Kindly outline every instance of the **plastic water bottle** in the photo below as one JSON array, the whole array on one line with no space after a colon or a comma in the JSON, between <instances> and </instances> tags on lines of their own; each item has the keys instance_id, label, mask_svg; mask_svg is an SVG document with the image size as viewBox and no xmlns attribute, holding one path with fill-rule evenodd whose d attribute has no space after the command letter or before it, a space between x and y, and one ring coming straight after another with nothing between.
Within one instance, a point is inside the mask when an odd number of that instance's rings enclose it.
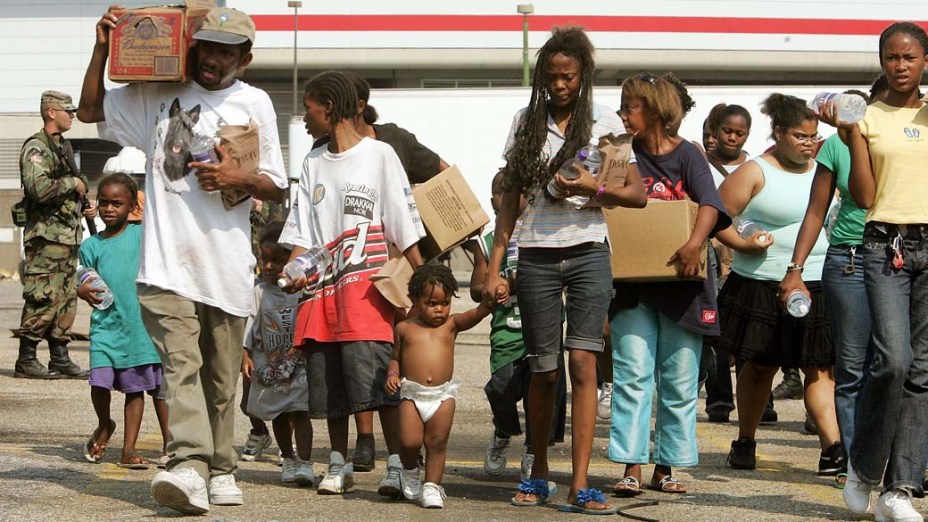
<instances>
[{"instance_id":1,"label":"plastic water bottle","mask_svg":"<svg viewBox=\"0 0 928 522\"><path fill-rule=\"evenodd\" d=\"M762 228L752 221L738 218L735 222L735 226L738 233L743 239L748 239L758 232L764 232ZM759 236L759 241L764 242L767 240L766 233Z\"/></svg>"},{"instance_id":2,"label":"plastic water bottle","mask_svg":"<svg viewBox=\"0 0 928 522\"><path fill-rule=\"evenodd\" d=\"M190 147L190 151L193 161L204 163L219 163L219 161L215 151L215 141L212 137L204 135L196 135Z\"/></svg>"},{"instance_id":3,"label":"plastic water bottle","mask_svg":"<svg viewBox=\"0 0 928 522\"><path fill-rule=\"evenodd\" d=\"M304 253L285 265L283 269L282 276L278 281L278 286L283 288L301 277L306 277L308 278L317 273L324 273L325 271L332 262L332 257L328 250L324 247L316 245L312 247Z\"/></svg>"},{"instance_id":4,"label":"plastic water bottle","mask_svg":"<svg viewBox=\"0 0 928 522\"><path fill-rule=\"evenodd\" d=\"M863 119L866 111L867 103L865 99L860 96L853 94L821 92L808 102L807 106L817 113L820 113L824 104L830 100L834 100L838 118L843 122L852 123L856 123Z\"/></svg>"},{"instance_id":5,"label":"plastic water bottle","mask_svg":"<svg viewBox=\"0 0 928 522\"><path fill-rule=\"evenodd\" d=\"M582 166L582 161L576 158L571 158L564 162L558 171L559 175L566 180L570 181L578 178L580 174L571 167L576 166ZM550 196L557 200L561 200L567 197L567 193L559 191L555 185L555 183L553 176L548 184L546 189Z\"/></svg>"},{"instance_id":6,"label":"plastic water bottle","mask_svg":"<svg viewBox=\"0 0 928 522\"><path fill-rule=\"evenodd\" d=\"M602 157L597 147L590 146L578 151L578 158L582 161L582 165L595 179L601 169L602 161ZM589 201L589 197L576 195L565 199L576 207L580 207Z\"/></svg>"},{"instance_id":7,"label":"plastic water bottle","mask_svg":"<svg viewBox=\"0 0 928 522\"><path fill-rule=\"evenodd\" d=\"M794 317L799 318L806 316L809 312L811 308L811 298L798 289L791 292L787 298L787 310L790 315Z\"/></svg>"},{"instance_id":8,"label":"plastic water bottle","mask_svg":"<svg viewBox=\"0 0 928 522\"><path fill-rule=\"evenodd\" d=\"M78 265L77 270L78 285L82 285L89 280L91 281L90 286L91 289L100 290L100 292L96 292L97 297L101 298L103 302L91 305L98 309L104 310L110 307L114 301L114 297L111 290L99 274L93 268L85 267Z\"/></svg>"}]
</instances>

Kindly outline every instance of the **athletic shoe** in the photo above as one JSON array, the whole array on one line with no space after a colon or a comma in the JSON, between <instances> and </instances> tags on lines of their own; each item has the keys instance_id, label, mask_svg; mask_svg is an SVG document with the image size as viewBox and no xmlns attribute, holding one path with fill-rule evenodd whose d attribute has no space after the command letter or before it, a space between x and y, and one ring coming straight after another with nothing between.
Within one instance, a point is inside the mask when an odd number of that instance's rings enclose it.
<instances>
[{"instance_id":1,"label":"athletic shoe","mask_svg":"<svg viewBox=\"0 0 928 522\"><path fill-rule=\"evenodd\" d=\"M773 426L777 424L778 420L778 415L776 411L772 408L766 407L759 424L763 426Z\"/></svg>"},{"instance_id":2,"label":"athletic shoe","mask_svg":"<svg viewBox=\"0 0 928 522\"><path fill-rule=\"evenodd\" d=\"M230 473L217 475L210 478L209 482L208 493L209 503L215 505L240 505L244 504L242 491L236 484L234 476Z\"/></svg>"},{"instance_id":3,"label":"athletic shoe","mask_svg":"<svg viewBox=\"0 0 928 522\"><path fill-rule=\"evenodd\" d=\"M506 469L507 461L506 452L510 442L510 438L503 438L496 436L495 431L491 445L487 450L484 463L484 469L487 474L493 476L497 476L503 473Z\"/></svg>"},{"instance_id":4,"label":"athletic shoe","mask_svg":"<svg viewBox=\"0 0 928 522\"><path fill-rule=\"evenodd\" d=\"M878 500L875 512L875 518L877 522L923 522L923 516L916 511L912 505L910 496L903 491L895 489L887 492L881 495Z\"/></svg>"},{"instance_id":5,"label":"athletic shoe","mask_svg":"<svg viewBox=\"0 0 928 522\"><path fill-rule=\"evenodd\" d=\"M403 469L402 463L398 454L393 454L388 456L386 472L383 479L379 482L378 493L379 495L396 499L399 499L403 493L400 479Z\"/></svg>"},{"instance_id":6,"label":"athletic shoe","mask_svg":"<svg viewBox=\"0 0 928 522\"><path fill-rule=\"evenodd\" d=\"M249 462L256 460L262 453L266 449L271 445L271 440L270 433L266 432L263 434L257 434L252 431L250 431L246 442L242 449L241 460Z\"/></svg>"},{"instance_id":7,"label":"athletic shoe","mask_svg":"<svg viewBox=\"0 0 928 522\"><path fill-rule=\"evenodd\" d=\"M421 506L425 508L443 509L444 505L444 500L446 497L443 487L432 482L427 482L422 486L421 501Z\"/></svg>"},{"instance_id":8,"label":"athletic shoe","mask_svg":"<svg viewBox=\"0 0 928 522\"><path fill-rule=\"evenodd\" d=\"M818 476L833 476L845 471L846 465L846 460L841 442L836 442L822 452L819 460L818 471Z\"/></svg>"},{"instance_id":9,"label":"athletic shoe","mask_svg":"<svg viewBox=\"0 0 928 522\"><path fill-rule=\"evenodd\" d=\"M754 470L756 467L756 441L748 438L740 438L731 442L731 449L727 459L729 466L735 469Z\"/></svg>"},{"instance_id":10,"label":"athletic shoe","mask_svg":"<svg viewBox=\"0 0 928 522\"><path fill-rule=\"evenodd\" d=\"M294 458L282 458L282 464L281 481L284 483L294 483L298 467L298 461Z\"/></svg>"},{"instance_id":11,"label":"athletic shoe","mask_svg":"<svg viewBox=\"0 0 928 522\"><path fill-rule=\"evenodd\" d=\"M304 461L300 459L294 459L296 462L296 467L293 482L303 487L313 487L315 482L315 478L313 466L311 462Z\"/></svg>"},{"instance_id":12,"label":"athletic shoe","mask_svg":"<svg viewBox=\"0 0 928 522\"><path fill-rule=\"evenodd\" d=\"M613 389L613 383L609 382L604 382L601 389L597 406L597 415L600 419L607 420L611 419L611 409Z\"/></svg>"},{"instance_id":13,"label":"athletic shoe","mask_svg":"<svg viewBox=\"0 0 928 522\"><path fill-rule=\"evenodd\" d=\"M850 462L848 462L846 482L843 491L843 497L846 505L851 512L858 514L863 514L870 510L870 494L872 489L870 485L862 481L858 476L852 467Z\"/></svg>"},{"instance_id":14,"label":"athletic shoe","mask_svg":"<svg viewBox=\"0 0 928 522\"><path fill-rule=\"evenodd\" d=\"M525 480L530 478L534 461L535 458L533 454L526 454L521 455L520 474L520 479Z\"/></svg>"},{"instance_id":15,"label":"athletic shoe","mask_svg":"<svg viewBox=\"0 0 928 522\"><path fill-rule=\"evenodd\" d=\"M346 463L343 455L336 451L332 451L330 455L330 461L326 475L320 483L318 489L318 494L342 494L354 491L353 470L353 465L350 463Z\"/></svg>"},{"instance_id":16,"label":"athletic shoe","mask_svg":"<svg viewBox=\"0 0 928 522\"><path fill-rule=\"evenodd\" d=\"M400 480L403 496L409 500L414 500L419 498L422 492L422 485L420 477L420 471L418 467L410 470L402 469L400 476Z\"/></svg>"},{"instance_id":17,"label":"athletic shoe","mask_svg":"<svg viewBox=\"0 0 928 522\"><path fill-rule=\"evenodd\" d=\"M154 477L151 483L151 492L155 501L162 505L185 514L200 514L208 512L210 508L206 482L194 469L185 467L172 470L158 472Z\"/></svg>"}]
</instances>

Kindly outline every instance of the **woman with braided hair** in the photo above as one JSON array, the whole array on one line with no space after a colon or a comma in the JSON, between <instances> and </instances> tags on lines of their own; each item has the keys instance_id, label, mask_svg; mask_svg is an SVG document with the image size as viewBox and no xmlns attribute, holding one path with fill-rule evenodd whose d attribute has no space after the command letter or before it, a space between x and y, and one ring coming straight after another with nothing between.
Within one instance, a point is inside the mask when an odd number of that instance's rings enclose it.
<instances>
[{"instance_id":1,"label":"woman with braided hair","mask_svg":"<svg viewBox=\"0 0 928 522\"><path fill-rule=\"evenodd\" d=\"M573 477L564 510L596 514L615 512L600 491L587 486L587 472L591 455L597 402L596 385L596 358L603 349L602 332L611 295L611 273L606 225L600 209L578 209L568 202L547 197L545 187L552 179L560 194L589 196L607 206L643 207L646 202L644 188L634 166L630 166L624 187L606 188L587 171L578 167L579 178L570 181L556 173L563 163L606 134L624 132L624 127L614 111L591 100L594 69L593 46L581 28L556 28L547 43L539 50L529 105L516 114L505 150L503 176L504 192L496 224L485 289L500 303L506 302L512 290L509 281L498 275L520 209L520 195L529 198L516 239L520 250L519 273L516 283L523 322L523 334L532 375L528 396L533 444L527 451L535 456L530 477L522 481L512 503L518 506L536 506L545 503L551 492L547 451L562 346L569 351L569 373L572 384L572 455ZM562 339L561 324L563 295L566 291L567 337Z\"/></svg>"},{"instance_id":2,"label":"woman with braided hair","mask_svg":"<svg viewBox=\"0 0 928 522\"><path fill-rule=\"evenodd\" d=\"M350 415L362 411L379 410L389 454L387 469L377 493L399 498L401 465L398 453L398 395L387 395L384 390L393 342L394 307L374 288L370 277L386 263L388 242L396 245L414 267L422 263L416 244L425 234L420 221L408 204L409 184L399 159L390 145L360 135L354 126L358 97L350 79L343 73L331 71L317 75L306 83L304 98L306 129L313 137L330 136L329 144L313 149L305 158L296 203L278 242L293 247L290 261L313 247L325 247L334 261L309 282L303 276L284 289L295 292L307 285L310 297L301 305L294 323L294 346L304 349L310 386L309 411L313 418L326 418L332 450L328 471L318 488L320 494L341 494L354 490L352 462L346 462Z\"/></svg>"}]
</instances>

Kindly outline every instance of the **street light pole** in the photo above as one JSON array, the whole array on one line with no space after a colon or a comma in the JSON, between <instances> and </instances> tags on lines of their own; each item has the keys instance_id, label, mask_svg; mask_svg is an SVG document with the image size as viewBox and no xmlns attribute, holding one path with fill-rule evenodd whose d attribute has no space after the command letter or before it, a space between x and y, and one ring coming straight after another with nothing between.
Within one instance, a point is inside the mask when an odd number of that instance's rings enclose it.
<instances>
[{"instance_id":1,"label":"street light pole","mask_svg":"<svg viewBox=\"0 0 928 522\"><path fill-rule=\"evenodd\" d=\"M294 12L294 35L293 50L293 92L292 115L298 115L298 71L297 52L298 54L297 40L299 28L298 23L298 10L302 5L302 1L292 1L288 1L288 7L293 8Z\"/></svg>"},{"instance_id":2,"label":"street light pole","mask_svg":"<svg viewBox=\"0 0 928 522\"><path fill-rule=\"evenodd\" d=\"M517 12L523 15L523 25L522 29L523 37L523 54L522 58L523 72L523 77L522 86L530 86L529 56L528 43L528 35L529 29L528 20L528 16L534 12L534 8L533 4L519 4L517 7Z\"/></svg>"}]
</instances>

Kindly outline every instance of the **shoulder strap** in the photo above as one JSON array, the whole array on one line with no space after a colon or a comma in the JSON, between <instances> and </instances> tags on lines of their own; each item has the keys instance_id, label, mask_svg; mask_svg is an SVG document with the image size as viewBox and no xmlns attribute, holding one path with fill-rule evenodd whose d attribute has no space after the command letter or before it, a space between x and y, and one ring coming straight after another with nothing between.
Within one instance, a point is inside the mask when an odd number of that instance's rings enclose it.
<instances>
[{"instance_id":1,"label":"shoulder strap","mask_svg":"<svg viewBox=\"0 0 928 522\"><path fill-rule=\"evenodd\" d=\"M707 152L706 157L711 166L712 166L721 174L723 178L727 178L729 173L718 161L712 158Z\"/></svg>"},{"instance_id":2,"label":"shoulder strap","mask_svg":"<svg viewBox=\"0 0 928 522\"><path fill-rule=\"evenodd\" d=\"M44 137L44 131L39 131L28 138L24 141L20 149L19 160L19 166L21 186L24 190L24 179L22 174L23 168L22 158L25 150L26 145L31 141L35 139L41 141L44 145L48 145Z\"/></svg>"}]
</instances>

